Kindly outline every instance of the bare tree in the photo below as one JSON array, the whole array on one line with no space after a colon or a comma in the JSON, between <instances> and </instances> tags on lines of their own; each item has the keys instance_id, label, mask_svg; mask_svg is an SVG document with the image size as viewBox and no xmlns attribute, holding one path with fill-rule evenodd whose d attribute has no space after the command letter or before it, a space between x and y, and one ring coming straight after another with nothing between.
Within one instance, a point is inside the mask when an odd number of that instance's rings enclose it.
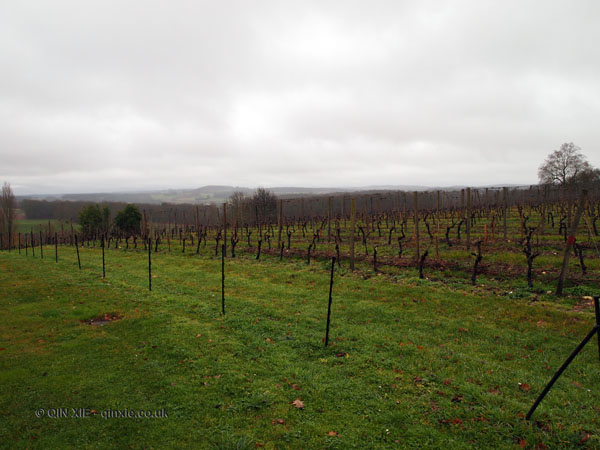
<instances>
[{"instance_id":1,"label":"bare tree","mask_svg":"<svg viewBox=\"0 0 600 450\"><path fill-rule=\"evenodd\" d=\"M15 198L9 183L5 182L2 188L2 194L0 198L0 232L6 235L8 244L10 247L12 236L14 236L16 212L17 207ZM0 246L2 246L1 241Z\"/></svg>"},{"instance_id":2,"label":"bare tree","mask_svg":"<svg viewBox=\"0 0 600 450\"><path fill-rule=\"evenodd\" d=\"M554 184L564 186L580 179L581 175L585 173L589 173L594 171L593 167L588 163L585 156L581 153L581 149L573 143L564 143L559 150L555 151L548 156L542 165L538 168L538 177L541 184Z\"/></svg>"},{"instance_id":3,"label":"bare tree","mask_svg":"<svg viewBox=\"0 0 600 450\"><path fill-rule=\"evenodd\" d=\"M252 204L254 208L257 222L263 223L267 223L276 219L277 207L277 197L270 191L264 188L259 187L254 194L252 198Z\"/></svg>"},{"instance_id":4,"label":"bare tree","mask_svg":"<svg viewBox=\"0 0 600 450\"><path fill-rule=\"evenodd\" d=\"M244 193L240 191L236 191L232 193L229 199L229 202L235 215L235 219L236 223L241 224L243 223L243 209L246 198Z\"/></svg>"}]
</instances>

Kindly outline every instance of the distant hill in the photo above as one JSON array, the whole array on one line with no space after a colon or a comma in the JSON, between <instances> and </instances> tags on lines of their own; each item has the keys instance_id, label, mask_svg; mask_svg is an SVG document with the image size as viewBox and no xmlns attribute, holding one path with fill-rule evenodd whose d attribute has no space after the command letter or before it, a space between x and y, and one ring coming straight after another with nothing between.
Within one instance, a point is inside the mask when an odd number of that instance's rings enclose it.
<instances>
[{"instance_id":1,"label":"distant hill","mask_svg":"<svg viewBox=\"0 0 600 450\"><path fill-rule=\"evenodd\" d=\"M60 200L102 202L117 202L155 204L169 203L182 204L195 204L222 203L227 201L234 192L241 192L248 196L252 195L255 189L245 187L221 185L209 185L193 189L173 189L137 192L118 192L51 195L37 195L17 196L18 199ZM401 185L374 185L369 186L350 188L335 188L275 187L267 188L279 197L293 197L355 192L408 191L447 190L454 190L463 188L465 186L455 186L442 188L436 187ZM517 185L506 185L512 187L517 187Z\"/></svg>"}]
</instances>

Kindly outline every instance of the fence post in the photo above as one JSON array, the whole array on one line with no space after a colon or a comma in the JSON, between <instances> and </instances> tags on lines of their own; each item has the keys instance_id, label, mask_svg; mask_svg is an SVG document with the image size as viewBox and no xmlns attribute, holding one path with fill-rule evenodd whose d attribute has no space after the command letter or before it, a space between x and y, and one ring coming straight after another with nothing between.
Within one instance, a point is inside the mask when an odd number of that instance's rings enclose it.
<instances>
[{"instance_id":1,"label":"fence post","mask_svg":"<svg viewBox=\"0 0 600 450\"><path fill-rule=\"evenodd\" d=\"M79 270L81 270L81 266L79 249L77 235L74 235L74 240L76 248L77 257Z\"/></svg>"},{"instance_id":2,"label":"fence post","mask_svg":"<svg viewBox=\"0 0 600 450\"><path fill-rule=\"evenodd\" d=\"M105 240L104 233L101 238L102 257L102 266L103 278L105 278Z\"/></svg>"},{"instance_id":3,"label":"fence post","mask_svg":"<svg viewBox=\"0 0 600 450\"><path fill-rule=\"evenodd\" d=\"M556 295L560 296L562 293L566 276L571 247L575 244L576 240L577 228L582 214L585 208L585 204L587 199L587 189L582 189L576 214L571 224L567 241L564 252L562 266L556 290Z\"/></svg>"},{"instance_id":4,"label":"fence post","mask_svg":"<svg viewBox=\"0 0 600 450\"><path fill-rule=\"evenodd\" d=\"M329 294L328 305L328 309L326 326L325 347L329 346L328 345L329 338L330 318L331 314L332 296L332 291L334 271L336 258L332 257L331 269L330 282Z\"/></svg>"}]
</instances>

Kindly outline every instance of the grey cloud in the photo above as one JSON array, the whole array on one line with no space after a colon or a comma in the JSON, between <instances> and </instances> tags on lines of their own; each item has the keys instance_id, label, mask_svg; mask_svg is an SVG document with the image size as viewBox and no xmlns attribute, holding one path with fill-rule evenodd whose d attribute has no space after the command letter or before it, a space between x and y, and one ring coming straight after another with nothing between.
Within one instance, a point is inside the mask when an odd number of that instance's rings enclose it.
<instances>
[{"instance_id":1,"label":"grey cloud","mask_svg":"<svg viewBox=\"0 0 600 450\"><path fill-rule=\"evenodd\" d=\"M599 60L595 56L600 30L595 24L600 8L596 1L455 1L451 2L419 1L194 2L62 1L45 3L27 1L7 2L0 7L0 180L10 181L19 193L88 191L199 186L204 184L342 186L382 184L447 184L535 183L537 167L547 154L568 140L577 143L595 166L600 165L600 155L595 149L600 132L596 124L600 109Z\"/></svg>"}]
</instances>

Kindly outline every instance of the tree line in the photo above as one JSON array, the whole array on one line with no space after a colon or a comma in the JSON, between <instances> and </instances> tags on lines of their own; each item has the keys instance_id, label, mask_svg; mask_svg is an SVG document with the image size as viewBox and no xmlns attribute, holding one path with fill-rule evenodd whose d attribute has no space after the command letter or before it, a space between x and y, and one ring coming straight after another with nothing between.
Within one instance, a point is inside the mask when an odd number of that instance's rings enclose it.
<instances>
[{"instance_id":1,"label":"tree line","mask_svg":"<svg viewBox=\"0 0 600 450\"><path fill-rule=\"evenodd\" d=\"M539 185L524 189L512 189L505 195L501 188L474 190L474 201L481 205L498 205L505 202L512 204L543 199L550 201L560 198L576 198L578 190L584 187L589 188L592 198L600 187L600 170L589 163L579 147L572 143L564 143L560 148L549 155L538 170ZM13 235L17 208L21 209L28 219L55 219L65 221L80 222L84 211L84 222L94 225L83 225L96 233L103 230L107 232L111 224L111 217L117 218L119 212L127 208L127 203L113 202L98 204L91 202L60 200L55 201L23 199L18 204L9 184L4 182L0 204L0 233L6 237ZM137 204L138 211L144 211L150 221L158 223L192 225L202 224L212 226L222 223L223 206L214 204L202 205L164 203L160 205L152 204ZM263 224L276 222L278 213L278 198L269 190L260 187L250 197L241 192L235 192L228 201L229 214L228 221L239 224ZM280 213L291 220L299 220L323 215L332 210L336 216L346 217L349 212L351 194L333 196L319 195L283 200L279 206L285 210ZM357 199L357 211L368 214L393 210L411 211L411 193L387 191L354 195ZM425 209L459 207L464 201L464 192L456 190L424 193L421 197L420 206Z\"/></svg>"}]
</instances>

